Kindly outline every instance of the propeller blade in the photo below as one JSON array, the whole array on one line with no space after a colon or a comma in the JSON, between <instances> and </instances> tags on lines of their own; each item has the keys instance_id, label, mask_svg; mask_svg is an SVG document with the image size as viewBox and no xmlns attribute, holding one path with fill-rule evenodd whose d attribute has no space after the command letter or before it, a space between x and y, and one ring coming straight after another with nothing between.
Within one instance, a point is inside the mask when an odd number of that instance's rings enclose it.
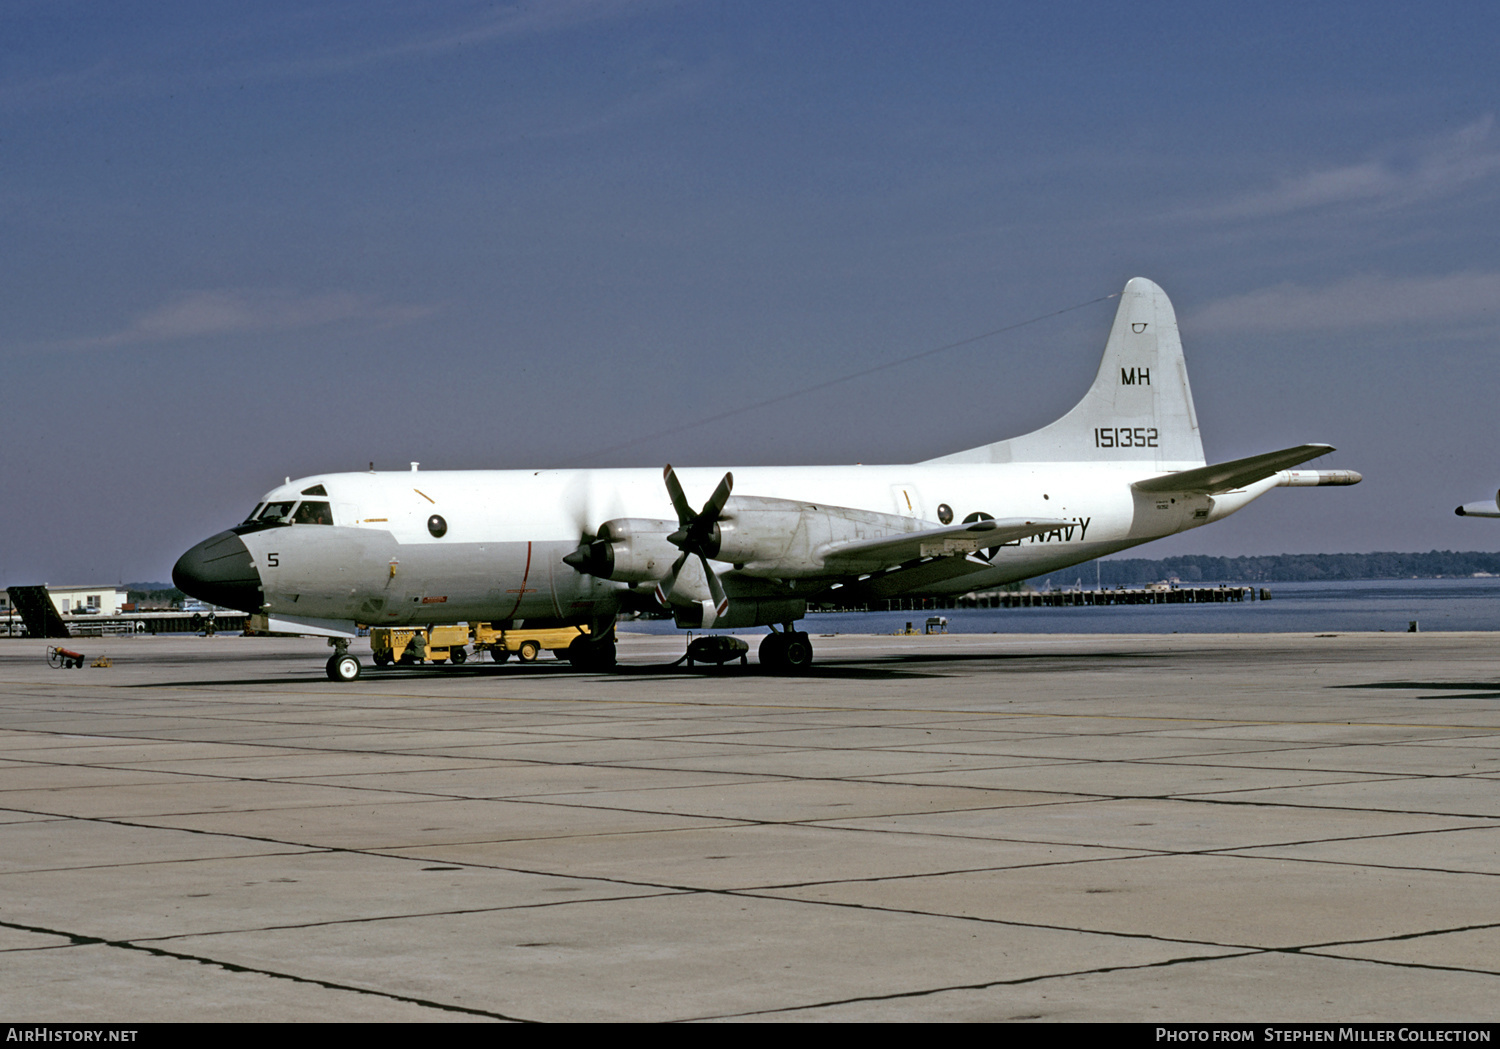
<instances>
[{"instance_id":1,"label":"propeller blade","mask_svg":"<svg viewBox=\"0 0 1500 1049\"><path fill-rule=\"evenodd\" d=\"M699 558L705 575L717 615L722 615L727 608L728 604L727 598L718 577L711 568L707 558L700 554Z\"/></svg>"},{"instance_id":2,"label":"propeller blade","mask_svg":"<svg viewBox=\"0 0 1500 1049\"><path fill-rule=\"evenodd\" d=\"M702 629L711 629L713 625L722 613L722 609L714 606L712 601L705 600L700 603L702 610L700 625Z\"/></svg>"},{"instance_id":3,"label":"propeller blade","mask_svg":"<svg viewBox=\"0 0 1500 1049\"><path fill-rule=\"evenodd\" d=\"M679 574L688 557L685 551L675 562L668 576L657 585L656 592L657 599L663 608L669 607L672 593L676 585Z\"/></svg>"},{"instance_id":4,"label":"propeller blade","mask_svg":"<svg viewBox=\"0 0 1500 1049\"><path fill-rule=\"evenodd\" d=\"M700 516L717 522L732 491L733 483L732 472L727 472L704 507Z\"/></svg>"},{"instance_id":5,"label":"propeller blade","mask_svg":"<svg viewBox=\"0 0 1500 1049\"><path fill-rule=\"evenodd\" d=\"M672 467L669 463L664 469L664 478L669 495L678 518L679 524L685 528L693 522L696 516L693 512L689 503Z\"/></svg>"}]
</instances>

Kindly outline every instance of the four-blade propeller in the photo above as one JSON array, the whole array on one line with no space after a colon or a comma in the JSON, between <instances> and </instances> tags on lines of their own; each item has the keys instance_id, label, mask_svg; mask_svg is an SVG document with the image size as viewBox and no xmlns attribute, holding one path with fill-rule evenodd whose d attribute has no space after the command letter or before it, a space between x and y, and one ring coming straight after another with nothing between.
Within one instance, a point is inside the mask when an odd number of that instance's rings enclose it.
<instances>
[{"instance_id":1,"label":"four-blade propeller","mask_svg":"<svg viewBox=\"0 0 1500 1049\"><path fill-rule=\"evenodd\" d=\"M684 552L674 564L669 575L657 588L657 599L665 606L669 605L679 574L689 555L696 555L700 560L712 599L716 616L721 616L729 605L723 587L708 562L718 553L720 546L720 531L718 523L733 487L733 474L727 472L700 512L694 512L672 467L668 464L664 470L664 480L679 522L680 529L668 536L668 541Z\"/></svg>"}]
</instances>

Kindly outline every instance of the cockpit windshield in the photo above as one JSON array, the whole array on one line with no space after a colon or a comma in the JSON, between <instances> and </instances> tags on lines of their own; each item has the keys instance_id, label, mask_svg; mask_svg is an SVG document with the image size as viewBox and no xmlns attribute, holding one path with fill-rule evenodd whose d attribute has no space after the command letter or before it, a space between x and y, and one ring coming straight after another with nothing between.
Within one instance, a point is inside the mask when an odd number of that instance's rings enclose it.
<instances>
[{"instance_id":1,"label":"cockpit windshield","mask_svg":"<svg viewBox=\"0 0 1500 1049\"><path fill-rule=\"evenodd\" d=\"M296 501L268 502L260 513L256 516L255 521L262 523L286 523L291 516Z\"/></svg>"},{"instance_id":2,"label":"cockpit windshield","mask_svg":"<svg viewBox=\"0 0 1500 1049\"><path fill-rule=\"evenodd\" d=\"M303 500L299 502L294 499L258 504L244 522L233 529L238 534L281 526L306 524L333 525L331 502L319 500Z\"/></svg>"}]
</instances>

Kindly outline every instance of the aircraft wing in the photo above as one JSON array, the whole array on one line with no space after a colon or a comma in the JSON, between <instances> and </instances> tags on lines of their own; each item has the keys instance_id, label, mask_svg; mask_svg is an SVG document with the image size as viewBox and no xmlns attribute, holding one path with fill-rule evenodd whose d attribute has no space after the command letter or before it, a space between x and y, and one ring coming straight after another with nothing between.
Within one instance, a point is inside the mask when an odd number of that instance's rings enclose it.
<instances>
[{"instance_id":1,"label":"aircraft wing","mask_svg":"<svg viewBox=\"0 0 1500 1049\"><path fill-rule=\"evenodd\" d=\"M841 572L876 572L917 559L971 553L1018 539L1076 525L1077 521L1063 520L985 519L973 522L917 532L838 544L823 554L824 567Z\"/></svg>"},{"instance_id":2,"label":"aircraft wing","mask_svg":"<svg viewBox=\"0 0 1500 1049\"><path fill-rule=\"evenodd\" d=\"M1331 452L1335 448L1325 444L1306 444L1273 452L1163 475L1136 482L1131 486L1141 492L1198 492L1211 495L1235 490L1262 480L1290 467Z\"/></svg>"}]
</instances>

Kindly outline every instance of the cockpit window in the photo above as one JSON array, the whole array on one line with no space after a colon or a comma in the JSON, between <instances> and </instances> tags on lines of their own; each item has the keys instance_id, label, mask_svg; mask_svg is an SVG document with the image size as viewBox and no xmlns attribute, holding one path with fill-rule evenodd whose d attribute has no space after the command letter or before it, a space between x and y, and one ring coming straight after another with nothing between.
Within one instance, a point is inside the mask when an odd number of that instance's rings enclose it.
<instances>
[{"instance_id":1,"label":"cockpit window","mask_svg":"<svg viewBox=\"0 0 1500 1049\"><path fill-rule=\"evenodd\" d=\"M329 502L305 500L299 506L293 518L293 524L309 524L332 525L332 520Z\"/></svg>"},{"instance_id":2,"label":"cockpit window","mask_svg":"<svg viewBox=\"0 0 1500 1049\"><path fill-rule=\"evenodd\" d=\"M267 523L285 520L291 516L295 501L269 502L255 519L260 522Z\"/></svg>"},{"instance_id":3,"label":"cockpit window","mask_svg":"<svg viewBox=\"0 0 1500 1049\"><path fill-rule=\"evenodd\" d=\"M306 496L328 496L325 488L321 483L302 490L300 494Z\"/></svg>"},{"instance_id":4,"label":"cockpit window","mask_svg":"<svg viewBox=\"0 0 1500 1049\"><path fill-rule=\"evenodd\" d=\"M331 502L316 500L285 500L259 504L248 518L232 530L238 535L274 527L298 524L332 525Z\"/></svg>"}]
</instances>

